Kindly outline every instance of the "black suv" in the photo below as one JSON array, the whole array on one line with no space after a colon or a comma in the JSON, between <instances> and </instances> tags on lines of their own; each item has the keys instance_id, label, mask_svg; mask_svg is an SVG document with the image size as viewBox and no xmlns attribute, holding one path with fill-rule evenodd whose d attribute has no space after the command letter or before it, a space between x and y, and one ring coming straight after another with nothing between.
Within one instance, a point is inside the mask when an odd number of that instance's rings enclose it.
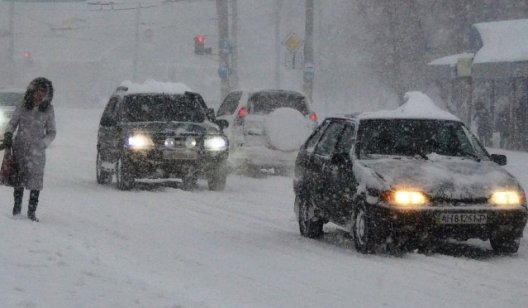
<instances>
[{"instance_id":1,"label":"black suv","mask_svg":"<svg viewBox=\"0 0 528 308\"><path fill-rule=\"evenodd\" d=\"M114 173L116 177L117 187L122 190L128 190L134 187L136 179L151 179L178 178L182 180L184 189L191 190L196 186L199 177L207 179L209 190L221 190L225 188L227 173L226 163L229 145L223 130L228 125L227 121L215 120L213 110L207 107L202 97L197 93L169 88L162 91L158 88L136 87L132 84L118 87L109 100L101 118L98 133L96 170L97 182L101 184L110 183Z\"/></svg>"},{"instance_id":2,"label":"black suv","mask_svg":"<svg viewBox=\"0 0 528 308\"><path fill-rule=\"evenodd\" d=\"M527 209L525 193L515 178L499 165L506 165L506 156L489 154L462 122L455 117L440 110L421 114L416 113L417 108L404 105L395 111L384 111L328 118L318 127L301 148L296 161L294 182L295 200L294 210L297 216L301 235L313 238L323 236L323 223L332 222L348 230L354 239L356 249L363 253L370 253L378 250L399 251L424 247L429 250L436 239L450 238L465 240L472 238L489 239L494 250L499 253L512 253L517 251L527 220Z\"/></svg>"}]
</instances>

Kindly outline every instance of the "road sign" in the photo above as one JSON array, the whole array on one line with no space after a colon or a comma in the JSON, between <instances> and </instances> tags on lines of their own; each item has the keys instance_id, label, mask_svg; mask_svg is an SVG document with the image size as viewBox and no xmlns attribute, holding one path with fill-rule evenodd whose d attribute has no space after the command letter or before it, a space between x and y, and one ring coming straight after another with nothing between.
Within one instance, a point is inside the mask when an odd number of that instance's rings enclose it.
<instances>
[{"instance_id":1,"label":"road sign","mask_svg":"<svg viewBox=\"0 0 528 308\"><path fill-rule=\"evenodd\" d=\"M304 54L302 50L300 50L296 52L285 51L284 60L284 64L285 68L290 69L296 69L300 70L303 69L304 58Z\"/></svg>"},{"instance_id":2,"label":"road sign","mask_svg":"<svg viewBox=\"0 0 528 308\"><path fill-rule=\"evenodd\" d=\"M225 64L223 64L219 66L218 70L218 74L221 80L227 80L229 76L230 71L228 66Z\"/></svg>"},{"instance_id":3,"label":"road sign","mask_svg":"<svg viewBox=\"0 0 528 308\"><path fill-rule=\"evenodd\" d=\"M306 63L303 72L303 79L309 81L313 80L314 79L315 71L315 67L314 65L310 63Z\"/></svg>"},{"instance_id":4,"label":"road sign","mask_svg":"<svg viewBox=\"0 0 528 308\"><path fill-rule=\"evenodd\" d=\"M230 44L229 40L220 40L219 43L219 52L223 54L229 54L230 52Z\"/></svg>"},{"instance_id":5,"label":"road sign","mask_svg":"<svg viewBox=\"0 0 528 308\"><path fill-rule=\"evenodd\" d=\"M298 50L301 47L302 43L301 39L294 33L289 33L284 41L282 42L290 52L294 52Z\"/></svg>"}]
</instances>

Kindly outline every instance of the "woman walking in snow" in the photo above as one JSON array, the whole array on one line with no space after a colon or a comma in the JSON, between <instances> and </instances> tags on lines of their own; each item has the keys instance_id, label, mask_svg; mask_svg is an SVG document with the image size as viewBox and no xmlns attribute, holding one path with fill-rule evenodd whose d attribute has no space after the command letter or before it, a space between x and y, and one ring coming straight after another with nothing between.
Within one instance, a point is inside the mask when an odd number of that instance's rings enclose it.
<instances>
[{"instance_id":1,"label":"woman walking in snow","mask_svg":"<svg viewBox=\"0 0 528 308\"><path fill-rule=\"evenodd\" d=\"M17 107L12 117L7 126L4 136L4 146L13 148L13 154L18 173L16 179L14 186L14 205L12 213L16 215L20 214L24 188L30 190L30 195L27 216L34 221L39 221L35 215L38 203L39 194L43 187L43 180L46 157L45 152L46 149L54 139L56 135L54 109L51 103L53 96L53 87L51 81L42 77L32 80L27 89L23 100Z\"/></svg>"}]
</instances>

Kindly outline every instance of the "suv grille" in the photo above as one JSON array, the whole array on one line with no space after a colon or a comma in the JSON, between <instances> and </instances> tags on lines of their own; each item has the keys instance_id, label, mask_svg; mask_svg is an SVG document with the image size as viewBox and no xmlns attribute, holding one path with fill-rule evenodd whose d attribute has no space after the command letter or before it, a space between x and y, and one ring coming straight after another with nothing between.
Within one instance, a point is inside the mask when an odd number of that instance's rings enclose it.
<instances>
[{"instance_id":1,"label":"suv grille","mask_svg":"<svg viewBox=\"0 0 528 308\"><path fill-rule=\"evenodd\" d=\"M166 141L168 141L171 143L171 147L177 148L181 148L185 147L186 136L178 135L176 135L172 133L156 133L158 134L154 134L152 138L155 145L160 146L166 146Z\"/></svg>"}]
</instances>

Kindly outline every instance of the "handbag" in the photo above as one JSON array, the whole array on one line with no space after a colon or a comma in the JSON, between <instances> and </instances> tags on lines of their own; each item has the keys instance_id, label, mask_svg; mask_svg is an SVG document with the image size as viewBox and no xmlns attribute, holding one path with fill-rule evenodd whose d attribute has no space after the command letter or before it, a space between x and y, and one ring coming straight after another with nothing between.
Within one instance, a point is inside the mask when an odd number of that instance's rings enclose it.
<instances>
[{"instance_id":1,"label":"handbag","mask_svg":"<svg viewBox=\"0 0 528 308\"><path fill-rule=\"evenodd\" d=\"M13 152L11 147L5 149L4 155L0 169L0 185L11 186L15 186L17 178L18 173L16 164L14 159Z\"/></svg>"}]
</instances>

